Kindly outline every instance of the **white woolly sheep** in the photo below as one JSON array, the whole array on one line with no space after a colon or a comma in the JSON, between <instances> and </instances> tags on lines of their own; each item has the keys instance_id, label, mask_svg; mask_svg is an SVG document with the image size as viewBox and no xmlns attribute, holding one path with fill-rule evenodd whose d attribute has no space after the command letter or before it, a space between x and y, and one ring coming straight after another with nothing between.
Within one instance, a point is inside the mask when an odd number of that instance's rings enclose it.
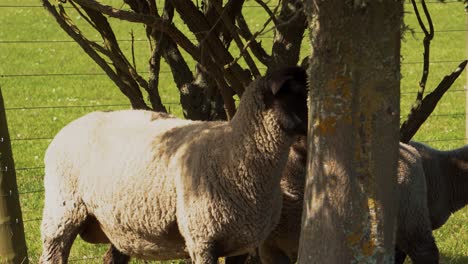
<instances>
[{"instance_id":1,"label":"white woolly sheep","mask_svg":"<svg viewBox=\"0 0 468 264\"><path fill-rule=\"evenodd\" d=\"M451 214L468 204L468 146L451 151L438 151L418 142L411 142L409 146L401 142L398 171L399 204L395 263L403 263L407 253L415 264L420 263L438 263L439 257L438 250L431 231L438 228L444 224ZM259 247L258 252L262 263L293 263L297 260L303 204L302 200L306 171L305 163L306 151L305 141L297 141L293 146L284 172L281 186L283 190L283 208L279 224L263 244ZM234 257L229 257L225 263L238 264L245 263L247 255ZM251 259L248 263L257 263L256 259Z\"/></svg>"},{"instance_id":2,"label":"white woolly sheep","mask_svg":"<svg viewBox=\"0 0 468 264\"><path fill-rule=\"evenodd\" d=\"M45 156L45 202L41 232L43 247L40 263L66 263L74 239L79 233L85 241L93 243L112 243L121 253L143 259L164 260L186 258L190 257L196 264L217 262L218 257L242 254L258 246L276 226L281 212L281 197L280 180L282 170L287 160L289 149L296 135L306 135L307 104L306 73L300 67L290 67L253 82L244 93L236 115L230 122L206 122L177 119L165 114L134 110L110 112L94 112L72 122L60 131L49 146Z\"/></svg>"}]
</instances>

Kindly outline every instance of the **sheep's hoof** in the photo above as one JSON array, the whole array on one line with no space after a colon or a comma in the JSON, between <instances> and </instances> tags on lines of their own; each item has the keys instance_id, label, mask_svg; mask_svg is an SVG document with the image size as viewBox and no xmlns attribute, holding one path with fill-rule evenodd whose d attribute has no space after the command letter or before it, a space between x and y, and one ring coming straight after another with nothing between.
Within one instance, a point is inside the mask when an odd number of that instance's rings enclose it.
<instances>
[{"instance_id":1,"label":"sheep's hoof","mask_svg":"<svg viewBox=\"0 0 468 264\"><path fill-rule=\"evenodd\" d=\"M129 263L130 257L118 251L112 244L104 256L103 261L104 264L125 264Z\"/></svg>"}]
</instances>

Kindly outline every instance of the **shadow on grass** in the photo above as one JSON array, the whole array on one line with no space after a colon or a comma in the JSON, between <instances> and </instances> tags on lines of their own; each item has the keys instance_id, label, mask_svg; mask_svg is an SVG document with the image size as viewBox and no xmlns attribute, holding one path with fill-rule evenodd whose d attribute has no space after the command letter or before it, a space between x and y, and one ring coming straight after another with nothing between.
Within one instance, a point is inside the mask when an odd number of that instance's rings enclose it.
<instances>
[{"instance_id":1,"label":"shadow on grass","mask_svg":"<svg viewBox=\"0 0 468 264\"><path fill-rule=\"evenodd\" d=\"M464 264L468 263L468 256L466 255L461 255L455 254L447 255L441 254L440 257L440 263L443 264Z\"/></svg>"}]
</instances>

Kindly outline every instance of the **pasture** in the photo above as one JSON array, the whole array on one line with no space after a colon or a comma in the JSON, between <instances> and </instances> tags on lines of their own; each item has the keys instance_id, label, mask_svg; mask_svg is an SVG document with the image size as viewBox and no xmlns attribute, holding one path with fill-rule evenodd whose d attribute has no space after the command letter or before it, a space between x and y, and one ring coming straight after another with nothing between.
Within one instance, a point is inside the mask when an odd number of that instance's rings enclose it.
<instances>
[{"instance_id":1,"label":"pasture","mask_svg":"<svg viewBox=\"0 0 468 264\"><path fill-rule=\"evenodd\" d=\"M43 201L43 158L45 150L55 134L67 123L91 111L100 110L126 109L130 107L127 99L92 60L63 32L52 18L41 6L39 0L0 0L0 83L6 106L18 182L29 256L32 263L37 263L41 250L40 229ZM431 67L427 88L429 92L466 57L466 15L463 9L463 3L451 0L441 3L430 0L428 6L432 16L436 32L431 48ZM450 149L462 146L466 142L465 135L465 74L462 74L441 101L435 111L419 131L414 140L422 141L438 149ZM405 2L405 22L408 27L402 43L401 121L405 119L415 98L422 69L422 34L409 3ZM443 263L468 263L468 207L458 212L440 229L435 232ZM137 69L146 77L149 49L142 26L111 20L122 48L126 52L131 52L130 32L134 32ZM182 116L178 91L173 82L167 65L162 65L160 91L162 99L168 109L177 116ZM100 263L107 246L97 246L84 243L78 238L73 246L70 258L72 262ZM254 1L248 1L244 13L254 31L260 28L266 18ZM272 31L260 37L265 48L270 51ZM303 47L303 57L311 52L306 35ZM89 38L96 40L100 37L89 30L85 30ZM67 9L71 16L80 21L79 13ZM118 7L122 1L107 1Z\"/></svg>"}]
</instances>

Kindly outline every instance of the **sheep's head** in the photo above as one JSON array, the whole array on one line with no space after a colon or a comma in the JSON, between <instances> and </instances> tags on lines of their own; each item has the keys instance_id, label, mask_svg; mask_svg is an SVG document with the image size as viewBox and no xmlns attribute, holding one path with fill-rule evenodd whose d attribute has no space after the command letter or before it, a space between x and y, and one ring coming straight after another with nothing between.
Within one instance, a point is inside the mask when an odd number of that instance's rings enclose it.
<instances>
[{"instance_id":1,"label":"sheep's head","mask_svg":"<svg viewBox=\"0 0 468 264\"><path fill-rule=\"evenodd\" d=\"M282 129L291 134L307 135L307 75L304 69L300 67L288 67L272 73L267 76L267 83L271 96L267 96L267 103L275 112L278 117L279 123Z\"/></svg>"}]
</instances>

